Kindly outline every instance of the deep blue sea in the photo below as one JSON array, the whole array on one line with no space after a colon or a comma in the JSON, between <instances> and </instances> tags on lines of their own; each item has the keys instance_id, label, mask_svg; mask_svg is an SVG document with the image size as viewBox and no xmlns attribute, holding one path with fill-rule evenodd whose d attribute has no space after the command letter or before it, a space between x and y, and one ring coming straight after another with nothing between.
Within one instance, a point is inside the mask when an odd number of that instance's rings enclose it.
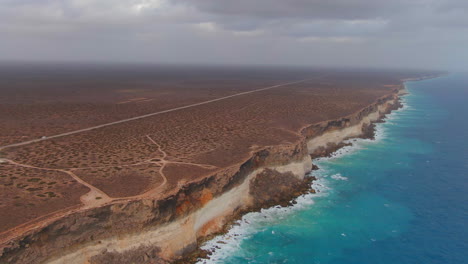
<instances>
[{"instance_id":1,"label":"deep blue sea","mask_svg":"<svg viewBox=\"0 0 468 264\"><path fill-rule=\"evenodd\" d=\"M203 248L213 250L212 260L202 260L201 263L304 263L337 264L372 263L387 264L404 263L433 264L468 263L468 75L452 74L444 77L405 83L410 94L403 98L404 108L389 115L386 123L378 124L376 140L354 140L354 146L343 149L333 158L317 160L320 170L313 173L320 179L313 184L320 193L301 196L296 205L286 208L276 207L247 215L225 235L208 242Z\"/></svg>"}]
</instances>

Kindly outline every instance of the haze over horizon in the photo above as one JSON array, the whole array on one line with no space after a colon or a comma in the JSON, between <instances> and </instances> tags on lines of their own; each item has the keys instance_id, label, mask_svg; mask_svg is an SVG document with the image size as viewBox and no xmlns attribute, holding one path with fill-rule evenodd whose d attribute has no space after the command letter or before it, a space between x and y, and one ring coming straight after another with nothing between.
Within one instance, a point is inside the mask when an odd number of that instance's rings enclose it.
<instances>
[{"instance_id":1,"label":"haze over horizon","mask_svg":"<svg viewBox=\"0 0 468 264\"><path fill-rule=\"evenodd\" d=\"M468 1L458 0L415 0L411 1L359 0L311 1L299 0L283 1L279 0L235 1L200 0L28 0L0 0L0 61L66 61L120 63L143 63L265 65L287 65L340 67L419 68L449 70L468 70Z\"/></svg>"}]
</instances>

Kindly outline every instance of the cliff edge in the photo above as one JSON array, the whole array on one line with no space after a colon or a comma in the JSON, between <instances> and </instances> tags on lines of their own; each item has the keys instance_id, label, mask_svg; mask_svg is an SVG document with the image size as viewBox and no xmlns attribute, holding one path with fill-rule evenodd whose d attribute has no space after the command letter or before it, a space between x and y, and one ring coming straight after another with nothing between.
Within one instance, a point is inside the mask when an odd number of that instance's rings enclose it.
<instances>
[{"instance_id":1,"label":"cliff edge","mask_svg":"<svg viewBox=\"0 0 468 264\"><path fill-rule=\"evenodd\" d=\"M380 98L370 105L348 116L305 126L299 131L301 138L296 142L268 147L253 151L247 160L216 172L208 177L188 182L173 191L158 199L123 199L92 208L71 211L57 219L52 218L22 232L11 234L1 241L0 263L165 263L180 259L197 249L200 239L220 231L233 219L246 212L288 201L306 191L312 178L304 176L313 169L312 159L318 157L327 155L343 145L344 140L357 137L372 137L374 123L379 121L388 113L400 107L399 99L402 89L394 89L391 93Z\"/></svg>"}]
</instances>

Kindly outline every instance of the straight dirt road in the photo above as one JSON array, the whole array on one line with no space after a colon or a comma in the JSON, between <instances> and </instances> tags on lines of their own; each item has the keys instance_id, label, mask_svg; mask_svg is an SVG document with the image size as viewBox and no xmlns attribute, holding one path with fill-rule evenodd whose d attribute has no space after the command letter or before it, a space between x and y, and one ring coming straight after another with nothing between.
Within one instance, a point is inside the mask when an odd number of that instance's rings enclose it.
<instances>
[{"instance_id":1,"label":"straight dirt road","mask_svg":"<svg viewBox=\"0 0 468 264\"><path fill-rule=\"evenodd\" d=\"M72 135L105 127L123 123L144 118L162 114L176 111L189 108L207 104L224 100L235 97L253 93L267 90L299 83L304 82L310 80L308 79L302 80L275 85L244 92L234 94L214 99L192 104L188 105L165 110L147 114L138 116L116 121L103 124L82 129L72 131L54 135L41 137L36 139L26 141L3 146L0 146L0 151L6 149L6 148L22 146L43 141L56 138Z\"/></svg>"}]
</instances>

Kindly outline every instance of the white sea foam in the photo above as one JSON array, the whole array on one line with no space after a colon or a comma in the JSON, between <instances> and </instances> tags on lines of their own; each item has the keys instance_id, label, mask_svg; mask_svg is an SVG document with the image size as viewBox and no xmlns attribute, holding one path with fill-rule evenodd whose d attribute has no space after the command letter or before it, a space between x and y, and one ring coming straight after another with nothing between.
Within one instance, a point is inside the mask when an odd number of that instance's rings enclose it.
<instances>
[{"instance_id":1,"label":"white sea foam","mask_svg":"<svg viewBox=\"0 0 468 264\"><path fill-rule=\"evenodd\" d=\"M348 179L349 178L345 177L338 173L339 174L335 174L331 176L332 179L339 180L347 181Z\"/></svg>"},{"instance_id":2,"label":"white sea foam","mask_svg":"<svg viewBox=\"0 0 468 264\"><path fill-rule=\"evenodd\" d=\"M197 263L203 264L220 263L239 249L243 240L247 239L254 234L263 231L269 226L274 223L284 219L288 216L300 210L305 210L309 208L313 205L315 197L326 195L328 188L326 185L326 180L320 178L313 182L312 187L317 193L313 194L312 193L303 195L295 199L296 203L294 205L287 207L276 206L268 209L263 209L259 212L255 212L244 215L241 220L238 220L226 234L218 236L207 242L200 248L211 252L210 259L200 259ZM274 235L274 231L270 232Z\"/></svg>"},{"instance_id":3,"label":"white sea foam","mask_svg":"<svg viewBox=\"0 0 468 264\"><path fill-rule=\"evenodd\" d=\"M295 199L296 203L292 206L286 207L277 206L266 209L263 209L259 212L255 212L244 215L241 220L237 221L226 234L217 236L203 245L201 249L209 251L211 254L209 259L201 259L196 263L203 264L223 263L224 260L240 249L242 241L249 238L253 235L264 230L276 222L280 221L292 214L300 210L305 210L311 207L314 203L314 198L326 195L328 190L326 178L320 177L312 183L312 188L316 191L315 195L311 193L303 195ZM320 169L314 172L314 175L325 174L324 170ZM274 235L274 231L270 232Z\"/></svg>"}]
</instances>

